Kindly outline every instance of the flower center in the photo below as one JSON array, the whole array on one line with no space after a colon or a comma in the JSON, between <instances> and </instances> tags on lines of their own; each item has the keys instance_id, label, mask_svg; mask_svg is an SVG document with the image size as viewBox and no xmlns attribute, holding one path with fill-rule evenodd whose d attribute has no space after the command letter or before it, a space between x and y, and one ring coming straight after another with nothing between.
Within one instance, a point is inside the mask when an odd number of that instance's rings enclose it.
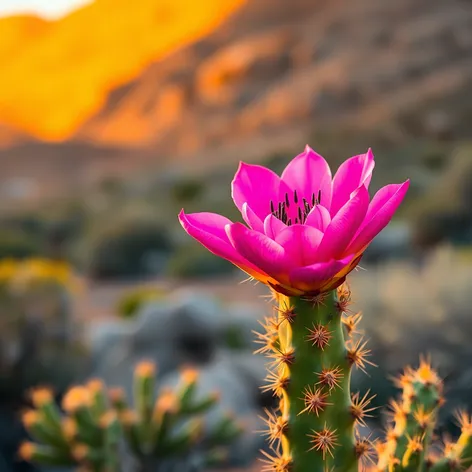
<instances>
[{"instance_id":1,"label":"flower center","mask_svg":"<svg viewBox=\"0 0 472 472\"><path fill-rule=\"evenodd\" d=\"M295 224L304 224L308 215L312 209L312 208L321 203L321 189L317 195L313 193L309 202L304 197L300 202L299 200L296 189L290 199L289 193L285 193L284 201L279 202L276 207L273 200L270 201L271 214L288 226Z\"/></svg>"}]
</instances>

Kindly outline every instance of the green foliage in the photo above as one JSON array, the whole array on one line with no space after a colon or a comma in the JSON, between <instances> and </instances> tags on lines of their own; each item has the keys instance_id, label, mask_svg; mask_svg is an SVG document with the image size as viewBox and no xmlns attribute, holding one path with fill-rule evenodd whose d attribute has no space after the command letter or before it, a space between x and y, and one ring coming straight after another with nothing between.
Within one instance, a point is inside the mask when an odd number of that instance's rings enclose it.
<instances>
[{"instance_id":1,"label":"green foliage","mask_svg":"<svg viewBox=\"0 0 472 472\"><path fill-rule=\"evenodd\" d=\"M231 273L234 269L230 263L213 255L203 248L194 244L189 244L180 248L174 254L169 261L167 268L167 274L172 277L183 278L198 278L209 277Z\"/></svg>"},{"instance_id":2,"label":"green foliage","mask_svg":"<svg viewBox=\"0 0 472 472\"><path fill-rule=\"evenodd\" d=\"M135 316L143 305L148 302L153 300L157 300L165 297L166 293L167 292L149 288L139 288L125 293L121 298L118 303L117 311L120 316L124 318L131 318Z\"/></svg>"},{"instance_id":3,"label":"green foliage","mask_svg":"<svg viewBox=\"0 0 472 472\"><path fill-rule=\"evenodd\" d=\"M91 236L87 244L86 253L86 269L91 276L99 279L104 278L137 277L162 272L167 258L173 247L170 237L165 228L148 220L139 218L125 218L124 220L112 222Z\"/></svg>"},{"instance_id":4,"label":"green foliage","mask_svg":"<svg viewBox=\"0 0 472 472\"><path fill-rule=\"evenodd\" d=\"M204 423L202 416L218 402L218 394L212 394L205 398L197 399L196 395L198 372L189 368L182 372L180 384L176 390L164 390L156 397L155 391L156 385L155 365L150 362L142 362L135 369L133 406L129 405L121 388L107 389L100 379L93 379L85 385L73 387L64 396L62 404L63 414L55 403L51 391L43 388L32 392L33 409L24 413L22 421L35 442L25 442L18 451L23 459L42 465L80 466L86 470L101 472L112 472L120 470L121 461L119 445L124 439L138 464L145 465L171 457L179 458L201 443ZM206 442L208 458L212 462L218 449L230 443L240 434L241 429L230 416L223 418L208 435Z\"/></svg>"}]
</instances>

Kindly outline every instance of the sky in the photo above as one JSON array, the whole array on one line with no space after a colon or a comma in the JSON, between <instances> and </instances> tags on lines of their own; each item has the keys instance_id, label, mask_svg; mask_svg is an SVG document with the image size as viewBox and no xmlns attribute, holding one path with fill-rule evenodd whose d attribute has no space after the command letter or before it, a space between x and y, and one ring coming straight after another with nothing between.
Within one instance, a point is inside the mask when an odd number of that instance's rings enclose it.
<instances>
[{"instance_id":1,"label":"sky","mask_svg":"<svg viewBox=\"0 0 472 472\"><path fill-rule=\"evenodd\" d=\"M90 0L0 0L0 16L5 16L22 13L34 13L47 18L52 19L60 17L66 14L70 11L84 4L92 2Z\"/></svg>"}]
</instances>

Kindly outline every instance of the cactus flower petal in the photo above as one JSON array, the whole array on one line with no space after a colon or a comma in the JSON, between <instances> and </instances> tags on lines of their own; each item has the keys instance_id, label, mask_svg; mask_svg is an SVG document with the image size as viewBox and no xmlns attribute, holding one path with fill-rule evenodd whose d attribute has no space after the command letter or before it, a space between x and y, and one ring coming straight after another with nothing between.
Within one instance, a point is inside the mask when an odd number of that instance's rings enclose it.
<instances>
[{"instance_id":1,"label":"cactus flower petal","mask_svg":"<svg viewBox=\"0 0 472 472\"><path fill-rule=\"evenodd\" d=\"M305 224L312 226L324 232L330 223L331 219L330 213L328 209L322 205L317 205L312 208L306 219Z\"/></svg>"},{"instance_id":2,"label":"cactus flower petal","mask_svg":"<svg viewBox=\"0 0 472 472\"><path fill-rule=\"evenodd\" d=\"M286 227L276 235L275 241L283 247L285 252L293 267L309 265L315 262L317 258L317 249L323 238L323 233L319 230L310 226L298 224L296 225L288 226Z\"/></svg>"},{"instance_id":3,"label":"cactus flower petal","mask_svg":"<svg viewBox=\"0 0 472 472\"><path fill-rule=\"evenodd\" d=\"M330 280L337 276L342 270L345 267L353 260L354 256L349 256L339 260L333 260L326 262L319 262L303 267L296 268L290 272L290 282L293 287L299 290L308 291L315 291L323 286L327 280ZM342 275L338 277L341 281Z\"/></svg>"},{"instance_id":4,"label":"cactus flower petal","mask_svg":"<svg viewBox=\"0 0 472 472\"><path fill-rule=\"evenodd\" d=\"M263 221L270 212L270 202L280 202L280 196L290 191L287 186L276 173L262 166L256 165L252 165L241 162L239 167L232 182L232 196L235 204L241 212L245 202L255 214Z\"/></svg>"},{"instance_id":5,"label":"cactus flower petal","mask_svg":"<svg viewBox=\"0 0 472 472\"><path fill-rule=\"evenodd\" d=\"M364 221L351 244L348 251L355 252L362 251L372 240L390 221L392 217L403 200L409 187L409 180L401 184L394 184L388 185L380 189L373 198L370 204Z\"/></svg>"},{"instance_id":6,"label":"cactus flower petal","mask_svg":"<svg viewBox=\"0 0 472 472\"><path fill-rule=\"evenodd\" d=\"M254 271L257 269L240 255L230 243L225 230L225 226L232 223L229 219L218 214L202 212L203 213L185 214L183 210L179 213L179 220L186 232L193 237L209 250L216 255L226 259L240 267L245 267Z\"/></svg>"},{"instance_id":7,"label":"cactus flower petal","mask_svg":"<svg viewBox=\"0 0 472 472\"><path fill-rule=\"evenodd\" d=\"M211 213L186 214L182 211L178 217L185 230L213 253L228 260L257 279L284 293L315 293L334 289L354 269L361 258L363 252L377 234L387 225L405 196L409 183L388 185L380 190L370 202L368 190L374 166L374 157L371 151L351 158L341 165L333 179L328 165L322 157L307 146L304 152L295 157L287 166L281 177L265 167L241 163L232 182L232 197L248 227Z\"/></svg>"},{"instance_id":8,"label":"cactus flower petal","mask_svg":"<svg viewBox=\"0 0 472 472\"><path fill-rule=\"evenodd\" d=\"M323 157L315 152L307 145L304 152L295 157L286 167L281 176L282 180L293 190L297 190L300 201L304 199L309 203L313 196L320 197L318 202L329 209L332 195L332 179L330 167Z\"/></svg>"},{"instance_id":9,"label":"cactus flower petal","mask_svg":"<svg viewBox=\"0 0 472 472\"><path fill-rule=\"evenodd\" d=\"M226 230L229 238L235 250L253 265L261 269L265 273L273 277L278 280L282 280L288 283L288 270L291 262L287 255L285 250L280 244L263 234L253 230L249 229L240 223L234 223L226 226Z\"/></svg>"},{"instance_id":10,"label":"cactus flower petal","mask_svg":"<svg viewBox=\"0 0 472 472\"><path fill-rule=\"evenodd\" d=\"M273 215L269 214L264 221L264 231L266 235L270 238L275 240L275 236L282 230L287 227L284 223Z\"/></svg>"},{"instance_id":11,"label":"cactus flower petal","mask_svg":"<svg viewBox=\"0 0 472 472\"><path fill-rule=\"evenodd\" d=\"M370 148L365 154L352 157L344 162L339 168L334 177L333 182L333 196L330 210L333 217L345 204L349 200L351 193L359 187L363 185L368 189L371 179L373 170L375 165L374 156Z\"/></svg>"},{"instance_id":12,"label":"cactus flower petal","mask_svg":"<svg viewBox=\"0 0 472 472\"><path fill-rule=\"evenodd\" d=\"M318 261L325 261L342 256L343 252L351 241L362 223L366 214L369 203L369 195L365 186L360 186L353 194L351 199L347 201L334 217L331 221L324 234L323 240L318 249L319 252Z\"/></svg>"},{"instance_id":13,"label":"cactus flower petal","mask_svg":"<svg viewBox=\"0 0 472 472\"><path fill-rule=\"evenodd\" d=\"M249 206L246 201L242 206L241 213L243 218L249 227L255 230L260 232L264 232L264 220L261 220Z\"/></svg>"}]
</instances>

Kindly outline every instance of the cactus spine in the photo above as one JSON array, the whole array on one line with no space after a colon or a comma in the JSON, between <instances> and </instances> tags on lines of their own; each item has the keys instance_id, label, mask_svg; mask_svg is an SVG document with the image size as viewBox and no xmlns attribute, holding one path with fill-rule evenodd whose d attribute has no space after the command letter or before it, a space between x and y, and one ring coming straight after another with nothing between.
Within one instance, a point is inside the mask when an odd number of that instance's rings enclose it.
<instances>
[{"instance_id":1,"label":"cactus spine","mask_svg":"<svg viewBox=\"0 0 472 472\"><path fill-rule=\"evenodd\" d=\"M276 317L266 323L267 332L259 335L260 341L267 343L258 351L267 352L272 361L268 387L279 397L279 416L270 414L267 420L270 440L276 453L264 457L265 471L298 472L330 471L357 472L359 460L371 453L371 443L367 440L357 441L355 435L355 424L363 421L370 410L368 394L361 397L358 393L351 397L350 388L351 369L355 364L363 370L368 362L366 358L369 353L361 339L356 339L356 325L361 316L347 314L350 298L348 286L344 285L336 291L314 297L293 297L277 294L278 308Z\"/></svg>"},{"instance_id":2,"label":"cactus spine","mask_svg":"<svg viewBox=\"0 0 472 472\"><path fill-rule=\"evenodd\" d=\"M443 454L438 456L430 451L439 408L444 403L442 381L437 374L431 367L429 362L422 358L418 369L406 368L404 374L397 379L396 383L402 390L400 400L391 402L391 423L387 430L386 440L377 444L378 461L375 471L382 472L457 472L468 470L472 465L472 419L465 411L457 414L458 423L461 429L461 434L456 443L446 441Z\"/></svg>"}]
</instances>

